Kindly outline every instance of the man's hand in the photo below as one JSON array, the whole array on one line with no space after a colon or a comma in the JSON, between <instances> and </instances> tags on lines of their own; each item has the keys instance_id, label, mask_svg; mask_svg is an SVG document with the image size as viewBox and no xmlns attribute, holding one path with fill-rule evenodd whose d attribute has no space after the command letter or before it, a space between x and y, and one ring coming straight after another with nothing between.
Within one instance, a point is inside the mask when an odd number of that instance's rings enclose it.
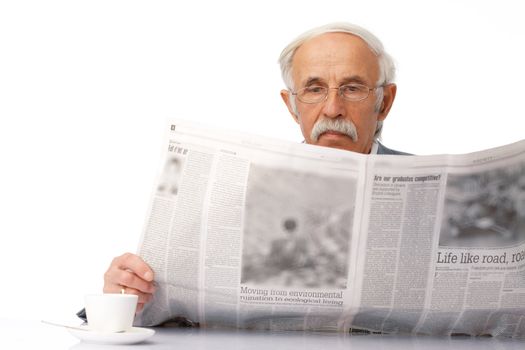
<instances>
[{"instance_id":1,"label":"man's hand","mask_svg":"<svg viewBox=\"0 0 525 350\"><path fill-rule=\"evenodd\" d=\"M152 300L155 289L154 278L154 274L151 268L137 255L130 253L126 253L112 260L112 262L104 276L104 284L103 293L121 293L123 289L125 294L134 294L138 295L138 299L137 312L141 311L146 303Z\"/></svg>"}]
</instances>

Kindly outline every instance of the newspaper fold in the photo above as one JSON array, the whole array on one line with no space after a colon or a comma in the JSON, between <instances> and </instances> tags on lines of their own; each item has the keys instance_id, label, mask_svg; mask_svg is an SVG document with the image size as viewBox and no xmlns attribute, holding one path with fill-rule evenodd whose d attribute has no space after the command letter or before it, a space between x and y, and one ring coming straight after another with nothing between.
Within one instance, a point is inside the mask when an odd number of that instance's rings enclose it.
<instances>
[{"instance_id":1,"label":"newspaper fold","mask_svg":"<svg viewBox=\"0 0 525 350\"><path fill-rule=\"evenodd\" d=\"M201 324L249 328L347 331L353 329L392 333L498 335L525 338L525 141L470 154L402 157L362 154L212 129L185 122L174 121L168 124L165 153L138 252L154 270L159 287L153 300L136 319L136 325L147 326L182 317Z\"/></svg>"}]
</instances>

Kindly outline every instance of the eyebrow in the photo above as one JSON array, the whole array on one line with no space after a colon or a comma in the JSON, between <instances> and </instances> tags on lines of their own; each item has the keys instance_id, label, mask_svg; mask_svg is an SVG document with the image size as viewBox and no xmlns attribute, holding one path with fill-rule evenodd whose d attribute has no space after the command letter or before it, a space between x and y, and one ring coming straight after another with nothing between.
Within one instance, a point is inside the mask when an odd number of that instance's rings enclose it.
<instances>
[{"instance_id":1,"label":"eyebrow","mask_svg":"<svg viewBox=\"0 0 525 350\"><path fill-rule=\"evenodd\" d=\"M368 84L364 78L360 76L356 75L353 76L347 77L346 77L341 81L341 85L347 84L350 83L357 83L365 85L369 85Z\"/></svg>"},{"instance_id":2,"label":"eyebrow","mask_svg":"<svg viewBox=\"0 0 525 350\"><path fill-rule=\"evenodd\" d=\"M311 77L307 79L304 85L305 86L309 86L315 84L324 83L324 80L322 78L318 77Z\"/></svg>"},{"instance_id":3,"label":"eyebrow","mask_svg":"<svg viewBox=\"0 0 525 350\"><path fill-rule=\"evenodd\" d=\"M357 83L365 85L369 85L363 77L357 75L353 75L353 76L346 77L341 80L339 84L343 85L351 83ZM305 86L310 86L314 84L326 84L325 80L319 77L314 76L307 79L304 85Z\"/></svg>"}]
</instances>

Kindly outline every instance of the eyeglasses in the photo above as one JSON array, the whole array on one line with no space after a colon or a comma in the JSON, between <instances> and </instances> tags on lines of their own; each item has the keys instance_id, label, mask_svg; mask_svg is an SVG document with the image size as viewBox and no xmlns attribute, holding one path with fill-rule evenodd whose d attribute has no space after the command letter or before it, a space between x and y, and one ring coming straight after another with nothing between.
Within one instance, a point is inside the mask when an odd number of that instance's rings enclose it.
<instances>
[{"instance_id":1,"label":"eyeglasses","mask_svg":"<svg viewBox=\"0 0 525 350\"><path fill-rule=\"evenodd\" d=\"M383 85L371 88L365 85L356 83L349 84L346 84L336 88L316 85L306 87L291 93L294 95L303 103L313 104L322 102L326 100L330 89L334 89L338 90L338 95L345 99L345 100L354 102L363 100L367 98L372 90L383 86Z\"/></svg>"}]
</instances>

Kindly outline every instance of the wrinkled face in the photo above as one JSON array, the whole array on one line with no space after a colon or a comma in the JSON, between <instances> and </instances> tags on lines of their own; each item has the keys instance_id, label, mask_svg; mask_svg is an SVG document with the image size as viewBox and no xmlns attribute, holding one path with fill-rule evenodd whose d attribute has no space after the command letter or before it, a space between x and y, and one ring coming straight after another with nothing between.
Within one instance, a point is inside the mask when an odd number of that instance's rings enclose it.
<instances>
[{"instance_id":1,"label":"wrinkled face","mask_svg":"<svg viewBox=\"0 0 525 350\"><path fill-rule=\"evenodd\" d=\"M386 117L393 101L396 88L392 83L384 88L384 102L379 110L376 110L376 93L373 89L367 98L357 102L344 100L338 93L337 89L330 89L327 98L324 102L309 104L301 102L287 90L282 90L281 95L293 117L300 126L303 135L307 143L353 151L366 154L370 152L377 123ZM336 88L349 83L358 83L363 84L371 88L377 85L379 77L379 68L378 59L363 40L356 36L344 33L326 33L307 41L296 50L292 64L292 74L294 91L311 86L321 86ZM317 140L311 139L311 133L315 123L322 119L342 119L350 121L354 124L357 132L357 140L339 132L329 131L322 133ZM295 98L296 111L293 106L291 98Z\"/></svg>"}]
</instances>

